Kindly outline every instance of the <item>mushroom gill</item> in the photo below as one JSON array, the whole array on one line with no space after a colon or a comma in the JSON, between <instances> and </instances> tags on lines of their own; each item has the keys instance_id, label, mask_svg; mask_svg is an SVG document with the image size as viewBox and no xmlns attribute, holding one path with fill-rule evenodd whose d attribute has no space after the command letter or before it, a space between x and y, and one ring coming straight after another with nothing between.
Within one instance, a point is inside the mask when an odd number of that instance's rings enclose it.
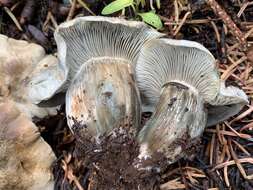
<instances>
[{"instance_id":1,"label":"mushroom gill","mask_svg":"<svg viewBox=\"0 0 253 190\"><path fill-rule=\"evenodd\" d=\"M56 158L50 147L41 137L37 128L26 115L20 112L12 101L7 101L4 103L0 103L0 189L7 190L46 190L54 190L54 185L53 176L51 170L51 166Z\"/></svg>"},{"instance_id":2,"label":"mushroom gill","mask_svg":"<svg viewBox=\"0 0 253 190\"><path fill-rule=\"evenodd\" d=\"M162 36L162 35L141 22L127 21L123 19L97 16L89 16L77 18L71 21L61 24L55 33L55 37L58 49L58 55L61 62L68 74L68 79L63 88L68 88L66 98L66 112L69 125L72 131L79 130L85 131L85 134L95 137L111 132L113 128L125 125L133 125L135 129L139 126L140 118L139 94L135 84L133 72L140 50L144 43L152 39Z\"/></svg>"},{"instance_id":3,"label":"mushroom gill","mask_svg":"<svg viewBox=\"0 0 253 190\"><path fill-rule=\"evenodd\" d=\"M220 81L218 71L215 65L215 59L208 50L198 43L182 40L160 39L156 39L146 43L141 52L136 67L136 78L145 110L154 111L151 118L140 132L138 137L141 144L141 150L140 157L151 156L155 152L163 153L172 162L183 156L191 154L195 146L206 125L215 124L226 119L235 114L242 108L242 106L248 103L247 97L244 92L234 87L225 87L223 81ZM218 116L217 110L223 108L223 116Z\"/></svg>"},{"instance_id":4,"label":"mushroom gill","mask_svg":"<svg viewBox=\"0 0 253 190\"><path fill-rule=\"evenodd\" d=\"M21 40L17 40L9 38L3 35L0 35L0 49L1 47L0 56L0 101L5 101L6 99L13 100L16 104L17 107L29 117L37 116L38 117L43 117L47 115L56 113L56 108L40 108L37 104L43 100L46 100L52 97L60 87L64 81L64 75L56 57L50 55L46 55L44 49L39 45Z\"/></svg>"}]
</instances>

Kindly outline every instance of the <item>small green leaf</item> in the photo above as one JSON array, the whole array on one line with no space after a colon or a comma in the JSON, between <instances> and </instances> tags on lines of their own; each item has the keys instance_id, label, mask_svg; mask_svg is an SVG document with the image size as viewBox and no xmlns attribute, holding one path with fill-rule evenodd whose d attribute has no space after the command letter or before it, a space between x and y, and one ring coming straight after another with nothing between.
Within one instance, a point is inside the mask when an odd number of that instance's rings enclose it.
<instances>
[{"instance_id":1,"label":"small green leaf","mask_svg":"<svg viewBox=\"0 0 253 190\"><path fill-rule=\"evenodd\" d=\"M161 29L163 26L163 25L159 16L154 13L156 12L152 11L148 11L150 12L142 13L137 14L142 17L142 19L145 23L149 24L157 29Z\"/></svg>"},{"instance_id":2,"label":"small green leaf","mask_svg":"<svg viewBox=\"0 0 253 190\"><path fill-rule=\"evenodd\" d=\"M115 12L119 11L129 6L133 5L133 0L116 0L112 2L105 7L104 8L102 11L102 14L105 15L111 14Z\"/></svg>"}]
</instances>

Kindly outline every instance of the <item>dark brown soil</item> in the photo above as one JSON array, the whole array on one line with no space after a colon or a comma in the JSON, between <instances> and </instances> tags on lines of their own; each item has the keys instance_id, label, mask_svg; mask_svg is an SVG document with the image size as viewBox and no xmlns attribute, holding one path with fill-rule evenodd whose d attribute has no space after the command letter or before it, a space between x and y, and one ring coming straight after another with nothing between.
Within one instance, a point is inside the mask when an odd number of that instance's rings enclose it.
<instances>
[{"instance_id":1,"label":"dark brown soil","mask_svg":"<svg viewBox=\"0 0 253 190\"><path fill-rule=\"evenodd\" d=\"M159 163L154 163L150 162L148 166L154 169L144 170L138 170L137 166L138 162L139 147L133 135L124 129L115 129L111 135L103 137L101 137L99 144L95 142L84 142L78 139L76 145L76 150L75 150L78 160L82 160L83 165L89 169L89 188L94 190L101 189L109 190L110 189L123 189L127 190L148 189L146 190L158 189L159 185L160 177L158 173L155 168L160 168L161 167Z\"/></svg>"}]
</instances>

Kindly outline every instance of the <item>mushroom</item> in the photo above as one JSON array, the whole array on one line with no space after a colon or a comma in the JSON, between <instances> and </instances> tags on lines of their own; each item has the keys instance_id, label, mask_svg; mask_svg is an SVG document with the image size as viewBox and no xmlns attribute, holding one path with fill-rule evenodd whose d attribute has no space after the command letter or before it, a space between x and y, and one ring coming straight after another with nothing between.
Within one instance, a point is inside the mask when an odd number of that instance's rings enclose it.
<instances>
[{"instance_id":1,"label":"mushroom","mask_svg":"<svg viewBox=\"0 0 253 190\"><path fill-rule=\"evenodd\" d=\"M46 55L44 49L39 45L21 40L16 40L0 34L0 102L4 101L7 99L13 100L21 111L26 113L29 118L34 116L43 117L49 114L56 114L56 108L41 108L36 105L43 100L46 100L50 98L54 95L64 82L65 78L64 71L60 66L56 57L52 55Z\"/></svg>"},{"instance_id":2,"label":"mushroom","mask_svg":"<svg viewBox=\"0 0 253 190\"><path fill-rule=\"evenodd\" d=\"M54 183L51 171L51 165L56 158L49 145L41 138L37 128L23 112L22 114L12 101L7 101L4 103L0 103L0 173L0 189L7 190L15 189L16 190L54 190Z\"/></svg>"},{"instance_id":3,"label":"mushroom","mask_svg":"<svg viewBox=\"0 0 253 190\"><path fill-rule=\"evenodd\" d=\"M162 36L163 35L141 22L131 21L127 21L123 19L98 16L90 16L77 18L68 22L61 24L55 33L55 37L58 49L58 55L61 62L68 74L68 79L65 85L66 90L68 88L66 96L66 112L68 124L73 132L88 139L110 133L115 127L132 126L134 130L139 127L140 117L139 93L136 87L133 71L139 55L140 50L144 43L152 39Z\"/></svg>"},{"instance_id":4,"label":"mushroom","mask_svg":"<svg viewBox=\"0 0 253 190\"><path fill-rule=\"evenodd\" d=\"M208 50L198 43L184 40L174 40L161 38L153 40L145 44L141 51L136 67L136 78L140 92L145 111L154 111L150 119L142 129L139 134L138 139L141 145L140 150L140 158L151 157L156 152L162 153L168 158L170 163L174 162L179 158L191 154L206 125L212 125L224 120L237 113L244 105L248 103L247 97L243 91L235 87L225 87L224 81L220 81L214 58Z\"/></svg>"}]
</instances>

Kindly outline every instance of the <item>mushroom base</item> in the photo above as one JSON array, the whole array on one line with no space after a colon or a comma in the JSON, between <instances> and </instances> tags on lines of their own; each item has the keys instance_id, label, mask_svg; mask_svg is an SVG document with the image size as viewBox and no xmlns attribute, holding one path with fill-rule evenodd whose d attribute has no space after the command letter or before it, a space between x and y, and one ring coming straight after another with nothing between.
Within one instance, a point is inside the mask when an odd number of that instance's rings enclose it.
<instances>
[{"instance_id":1,"label":"mushroom base","mask_svg":"<svg viewBox=\"0 0 253 190\"><path fill-rule=\"evenodd\" d=\"M136 167L136 160L138 159L139 151L139 145L134 134L126 128L117 128L109 135L100 137L100 144L93 143L89 141L85 142L83 140L77 139L76 154L78 158L84 167L88 167L88 174L89 184L87 188L91 190L100 189L108 190L114 189L135 190L139 189L152 190L159 189L159 181L161 181L159 171L155 170L141 170ZM152 168L166 168L167 164L165 157L162 157L158 154L156 160L152 160L147 161L146 165L152 166Z\"/></svg>"},{"instance_id":2,"label":"mushroom base","mask_svg":"<svg viewBox=\"0 0 253 190\"><path fill-rule=\"evenodd\" d=\"M171 82L164 85L157 105L155 111L150 119L140 132L138 138L141 144L139 157L140 159L152 157L158 153L162 153L169 159L169 163L172 163L184 156L191 155L194 151L198 142L199 138L202 134L206 125L206 119L207 115L202 98L198 95L197 91L182 84L174 82Z\"/></svg>"}]
</instances>

